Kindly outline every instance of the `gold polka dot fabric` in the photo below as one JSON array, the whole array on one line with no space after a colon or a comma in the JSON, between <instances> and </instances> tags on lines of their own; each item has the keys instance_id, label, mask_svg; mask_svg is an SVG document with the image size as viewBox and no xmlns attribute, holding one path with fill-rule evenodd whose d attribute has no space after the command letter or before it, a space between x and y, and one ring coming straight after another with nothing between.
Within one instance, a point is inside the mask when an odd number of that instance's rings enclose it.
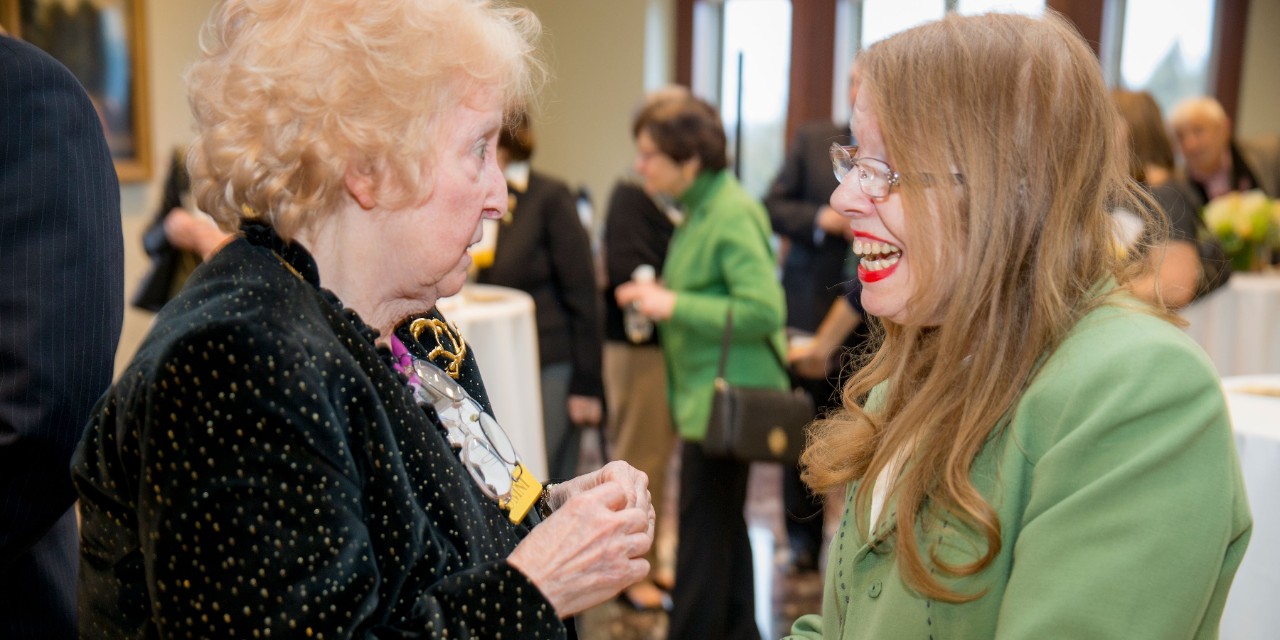
<instances>
[{"instance_id":1,"label":"gold polka dot fabric","mask_svg":"<svg viewBox=\"0 0 1280 640\"><path fill-rule=\"evenodd\" d=\"M445 439L438 419L415 405L384 350L374 348L372 331L319 284L315 264L301 247L283 243L266 226L254 224L194 274L184 291L166 306L130 367L99 403L73 461L73 477L81 499L81 636L89 638L173 637L178 638L563 638L567 630L537 588L504 560L527 530L515 526L477 487ZM463 364L479 388L473 357Z\"/></svg>"}]
</instances>

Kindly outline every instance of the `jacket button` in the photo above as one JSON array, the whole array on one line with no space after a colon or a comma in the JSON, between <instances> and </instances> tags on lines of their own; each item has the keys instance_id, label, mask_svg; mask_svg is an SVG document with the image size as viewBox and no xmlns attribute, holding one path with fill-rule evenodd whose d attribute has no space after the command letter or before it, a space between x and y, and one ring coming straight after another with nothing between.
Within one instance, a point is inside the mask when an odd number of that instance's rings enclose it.
<instances>
[{"instance_id":1,"label":"jacket button","mask_svg":"<svg viewBox=\"0 0 1280 640\"><path fill-rule=\"evenodd\" d=\"M869 597L873 598L877 598L880 594L882 589L882 584L880 580L876 580L871 583L868 592Z\"/></svg>"}]
</instances>

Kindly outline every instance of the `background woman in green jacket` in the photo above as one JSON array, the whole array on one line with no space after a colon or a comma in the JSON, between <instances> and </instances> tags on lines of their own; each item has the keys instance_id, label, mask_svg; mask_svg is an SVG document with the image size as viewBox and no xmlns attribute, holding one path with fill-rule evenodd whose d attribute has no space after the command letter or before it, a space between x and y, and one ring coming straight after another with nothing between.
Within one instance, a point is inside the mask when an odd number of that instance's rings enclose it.
<instances>
[{"instance_id":1,"label":"background woman in green jacket","mask_svg":"<svg viewBox=\"0 0 1280 640\"><path fill-rule=\"evenodd\" d=\"M832 147L833 162L841 181L830 204L851 220L864 308L884 321L883 344L844 388L845 411L819 426L803 458L807 481L816 489L849 486L845 517L829 552L823 612L795 622L794 635L807 638L1212 638L1252 528L1222 393L1210 361L1175 325L1119 288L1149 262L1141 250L1120 258L1111 251L1111 207L1151 213L1155 205L1127 175L1127 153L1094 54L1063 19L993 14L975 17L950 16L873 45L858 57L862 85L853 110L857 148ZM1160 246L1168 225L1147 213L1145 247Z\"/></svg>"},{"instance_id":2,"label":"background woman in green jacket","mask_svg":"<svg viewBox=\"0 0 1280 640\"><path fill-rule=\"evenodd\" d=\"M648 192L678 198L685 216L675 231L659 283L632 282L619 287L616 296L620 305L632 304L658 323L668 375L668 390L674 422L683 441L676 574L669 638L760 638L755 622L751 550L743 513L750 465L734 460L705 456L699 444L705 435L727 314L732 309L732 340L726 370L728 381L745 386L787 388L789 380L779 361L785 354L783 331L785 302L775 274L775 258L768 242L772 231L764 207L746 192L727 169L725 135L718 113L708 103L692 98L656 102L640 113L633 128L637 150L635 168Z\"/></svg>"}]
</instances>

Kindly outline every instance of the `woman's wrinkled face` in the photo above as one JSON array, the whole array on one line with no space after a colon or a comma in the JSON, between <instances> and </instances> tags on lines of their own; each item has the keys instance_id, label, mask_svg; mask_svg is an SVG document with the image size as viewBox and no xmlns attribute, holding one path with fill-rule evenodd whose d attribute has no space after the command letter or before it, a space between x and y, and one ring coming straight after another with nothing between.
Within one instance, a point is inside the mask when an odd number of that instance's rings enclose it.
<instances>
[{"instance_id":1,"label":"woman's wrinkled face","mask_svg":"<svg viewBox=\"0 0 1280 640\"><path fill-rule=\"evenodd\" d=\"M481 239L481 218L500 218L507 207L506 182L497 161L496 145L503 118L503 103L495 91L477 90L461 103L441 116L439 141L427 173L433 187L425 199L405 209L388 213L396 220L387 239L388 249L403 259L396 296L429 301L456 294L465 282L471 259L467 248Z\"/></svg>"},{"instance_id":2,"label":"woman's wrinkled face","mask_svg":"<svg viewBox=\"0 0 1280 640\"><path fill-rule=\"evenodd\" d=\"M874 198L865 194L859 184L857 166L845 178L832 195L830 204L838 212L848 217L854 238L852 248L859 260L857 273L862 285L861 299L867 312L902 325L922 325L935 324L929 320L911 318L907 312L908 304L917 294L918 276L913 270L912 254L929 248L913 246L906 227L906 213L900 191L894 187L886 197ZM867 90L859 91L854 107L853 128L858 147L857 157L878 159L893 167L893 159L888 156L876 113L872 109Z\"/></svg>"},{"instance_id":3,"label":"woman's wrinkled face","mask_svg":"<svg viewBox=\"0 0 1280 640\"><path fill-rule=\"evenodd\" d=\"M647 130L642 129L636 137L636 159L634 165L635 172L642 178L644 191L654 195L664 195L677 199L691 186L697 174L697 161L693 158L681 164L660 151Z\"/></svg>"}]
</instances>

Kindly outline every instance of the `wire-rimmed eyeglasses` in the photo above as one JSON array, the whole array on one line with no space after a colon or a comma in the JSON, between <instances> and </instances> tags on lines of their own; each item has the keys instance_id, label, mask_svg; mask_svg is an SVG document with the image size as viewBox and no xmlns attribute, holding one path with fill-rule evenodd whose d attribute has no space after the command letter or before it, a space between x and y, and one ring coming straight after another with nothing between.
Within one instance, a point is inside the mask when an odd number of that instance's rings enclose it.
<instances>
[{"instance_id":1,"label":"wire-rimmed eyeglasses","mask_svg":"<svg viewBox=\"0 0 1280 640\"><path fill-rule=\"evenodd\" d=\"M891 190L899 185L903 176L894 170L885 162L877 159L857 156L858 146L841 145L834 142L830 148L830 156L835 177L842 184L846 176L855 170L859 186L865 195L874 198L883 198L888 196ZM911 179L930 185L934 180L933 174L911 174ZM964 184L963 174L954 173L947 176L957 184Z\"/></svg>"},{"instance_id":2,"label":"wire-rimmed eyeglasses","mask_svg":"<svg viewBox=\"0 0 1280 640\"><path fill-rule=\"evenodd\" d=\"M392 350L397 359L396 369L406 376L415 400L420 405L433 407L440 421L445 426L447 441L458 453L461 460L483 493L501 504L508 502L513 496L514 487L526 475L526 471L512 442L503 429L463 387L433 363L412 356L397 337L392 337ZM537 480L530 476L523 480L526 484Z\"/></svg>"}]
</instances>

